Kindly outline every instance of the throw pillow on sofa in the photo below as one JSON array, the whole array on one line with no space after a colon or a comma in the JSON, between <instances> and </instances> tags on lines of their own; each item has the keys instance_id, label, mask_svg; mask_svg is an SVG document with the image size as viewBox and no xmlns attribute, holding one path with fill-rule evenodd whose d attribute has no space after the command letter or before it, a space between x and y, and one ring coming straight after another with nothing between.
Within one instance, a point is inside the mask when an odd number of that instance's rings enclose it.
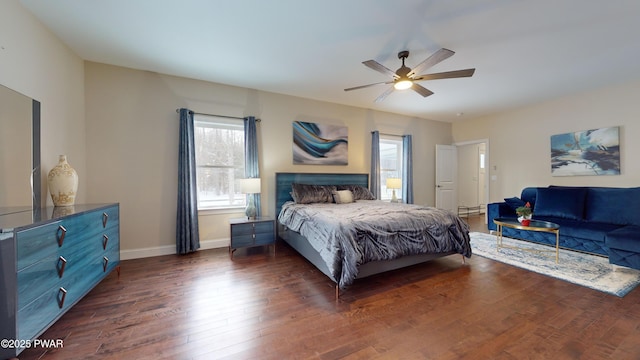
<instances>
[{"instance_id":1,"label":"throw pillow on sofa","mask_svg":"<svg viewBox=\"0 0 640 360\"><path fill-rule=\"evenodd\" d=\"M514 210L514 211L519 207L525 206L526 202L521 199L517 197L513 197L511 198L504 198L504 200L508 206Z\"/></svg>"},{"instance_id":2,"label":"throw pillow on sofa","mask_svg":"<svg viewBox=\"0 0 640 360\"><path fill-rule=\"evenodd\" d=\"M543 216L563 218L575 220L582 220L584 216L584 208L587 189L577 188L558 188L550 187L548 188L539 188L537 194L535 206L533 212L534 216Z\"/></svg>"}]
</instances>

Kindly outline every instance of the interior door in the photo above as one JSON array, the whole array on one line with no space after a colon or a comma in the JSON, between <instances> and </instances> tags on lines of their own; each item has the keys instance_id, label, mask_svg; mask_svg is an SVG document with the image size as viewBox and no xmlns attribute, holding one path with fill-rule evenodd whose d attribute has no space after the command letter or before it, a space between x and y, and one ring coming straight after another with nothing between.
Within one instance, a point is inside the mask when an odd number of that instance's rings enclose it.
<instances>
[{"instance_id":1,"label":"interior door","mask_svg":"<svg viewBox=\"0 0 640 360\"><path fill-rule=\"evenodd\" d=\"M436 207L439 208L449 210L457 214L457 147L453 145L436 145Z\"/></svg>"}]
</instances>

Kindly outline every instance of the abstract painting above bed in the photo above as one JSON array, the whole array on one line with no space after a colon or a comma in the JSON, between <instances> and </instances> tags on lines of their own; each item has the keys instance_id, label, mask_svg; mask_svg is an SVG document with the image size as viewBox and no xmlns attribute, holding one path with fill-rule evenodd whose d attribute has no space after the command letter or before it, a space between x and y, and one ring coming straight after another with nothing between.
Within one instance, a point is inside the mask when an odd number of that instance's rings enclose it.
<instances>
[{"instance_id":1,"label":"abstract painting above bed","mask_svg":"<svg viewBox=\"0 0 640 360\"><path fill-rule=\"evenodd\" d=\"M348 165L348 129L346 126L328 125L309 122L295 121L293 124L293 164L332 165Z\"/></svg>"},{"instance_id":2,"label":"abstract painting above bed","mask_svg":"<svg viewBox=\"0 0 640 360\"><path fill-rule=\"evenodd\" d=\"M455 252L467 257L471 256L468 225L453 213L439 209L409 204L393 204L377 200L359 200L343 204L330 203L300 204L290 201L284 204L278 218L279 223L305 237L322 258L341 288L349 286L358 275L358 267L368 262L383 260L392 260L404 256L416 254L448 253Z\"/></svg>"}]
</instances>

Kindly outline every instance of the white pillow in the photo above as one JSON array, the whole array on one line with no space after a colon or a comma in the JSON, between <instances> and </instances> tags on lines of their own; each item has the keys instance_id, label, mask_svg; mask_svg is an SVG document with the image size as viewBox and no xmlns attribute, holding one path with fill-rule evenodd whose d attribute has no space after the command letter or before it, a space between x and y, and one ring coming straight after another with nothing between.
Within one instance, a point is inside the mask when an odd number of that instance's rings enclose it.
<instances>
[{"instance_id":1,"label":"white pillow","mask_svg":"<svg viewBox=\"0 0 640 360\"><path fill-rule=\"evenodd\" d=\"M338 190L333 192L334 203L341 204L350 203L354 202L353 195L353 193L349 190Z\"/></svg>"}]
</instances>

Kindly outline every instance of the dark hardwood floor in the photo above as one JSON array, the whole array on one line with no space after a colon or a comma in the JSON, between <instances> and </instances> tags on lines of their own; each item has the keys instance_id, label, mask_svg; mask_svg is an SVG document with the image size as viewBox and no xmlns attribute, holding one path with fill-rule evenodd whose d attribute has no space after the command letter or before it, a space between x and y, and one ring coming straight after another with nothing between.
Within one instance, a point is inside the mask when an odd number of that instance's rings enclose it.
<instances>
[{"instance_id":1,"label":"dark hardwood floor","mask_svg":"<svg viewBox=\"0 0 640 360\"><path fill-rule=\"evenodd\" d=\"M40 339L63 339L64 347L56 349L28 349L21 354L21 359L371 359L640 359L640 289L635 289L623 299L476 256L463 263L458 255L359 280L335 301L333 284L284 243L278 243L277 256L266 249L257 248L244 253L240 249L231 262L225 249L206 250L185 256L175 255L123 261L121 277L111 274L44 334ZM482 216L472 216L469 221L474 231L486 231Z\"/></svg>"}]
</instances>

